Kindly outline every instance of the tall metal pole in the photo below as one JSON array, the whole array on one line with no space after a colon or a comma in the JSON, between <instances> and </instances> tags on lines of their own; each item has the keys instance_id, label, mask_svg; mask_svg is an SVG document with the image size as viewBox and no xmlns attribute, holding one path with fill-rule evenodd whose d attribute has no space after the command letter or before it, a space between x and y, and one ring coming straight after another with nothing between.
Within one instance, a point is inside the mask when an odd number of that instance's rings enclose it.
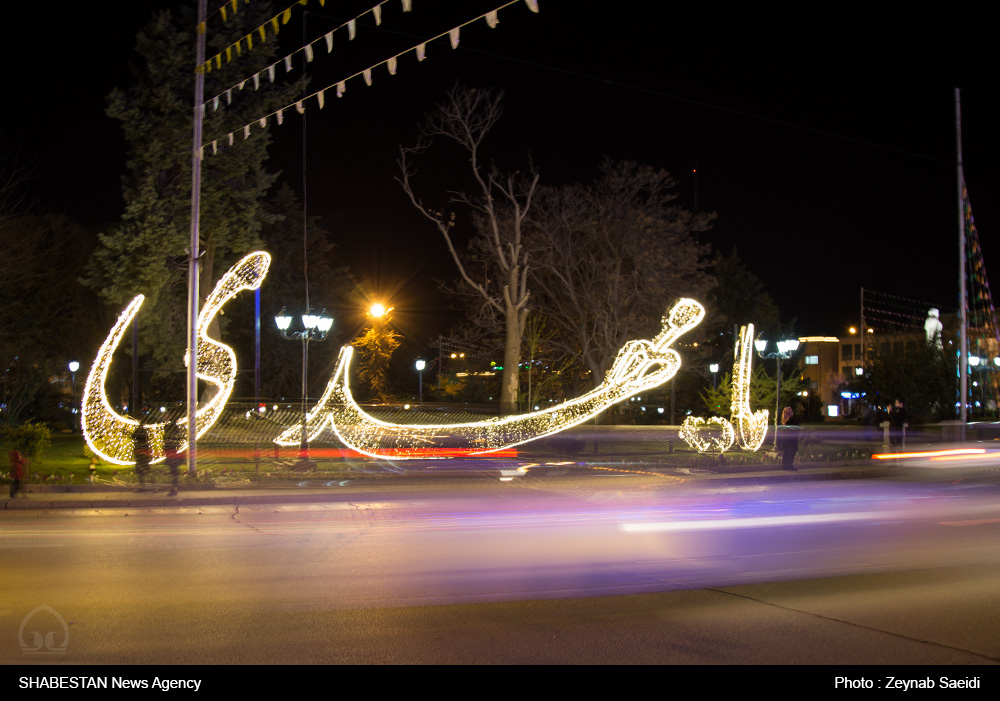
<instances>
[{"instance_id":1,"label":"tall metal pole","mask_svg":"<svg viewBox=\"0 0 1000 701\"><path fill-rule=\"evenodd\" d=\"M196 458L196 443L197 427L196 420L197 400L197 324L200 303L199 294L200 251L199 240L201 163L204 90L204 70L206 43L207 0L198 0L198 14L196 52L195 93L193 123L191 221L189 251L188 294L188 351L187 374L188 447L187 454L188 472L193 475L197 473Z\"/></svg>"},{"instance_id":2,"label":"tall metal pole","mask_svg":"<svg viewBox=\"0 0 1000 701\"><path fill-rule=\"evenodd\" d=\"M964 179L962 157L960 89L955 88L955 110L956 132L958 207L959 241L959 295L960 341L959 373L960 379L960 439L965 441L965 426L968 419L967 410L968 380L968 327L967 308L965 218L964 205Z\"/></svg>"}]
</instances>

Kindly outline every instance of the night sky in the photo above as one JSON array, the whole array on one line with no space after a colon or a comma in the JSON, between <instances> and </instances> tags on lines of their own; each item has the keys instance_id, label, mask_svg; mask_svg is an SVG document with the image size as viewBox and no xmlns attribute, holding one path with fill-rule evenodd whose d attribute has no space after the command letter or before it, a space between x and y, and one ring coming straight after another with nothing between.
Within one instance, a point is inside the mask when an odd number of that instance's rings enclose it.
<instances>
[{"instance_id":1,"label":"night sky","mask_svg":"<svg viewBox=\"0 0 1000 701\"><path fill-rule=\"evenodd\" d=\"M378 70L372 88L355 79L344 98L307 112L308 212L320 216L337 241L343 262L432 334L448 321L432 277L451 277L454 270L435 229L414 211L393 179L397 146L415 141L417 120L455 83L506 89L505 116L488 148L503 166L523 168L529 152L545 182L556 184L589 179L605 155L659 166L676 176L680 203L719 215L714 229L701 237L726 254L735 246L800 334L841 334L858 319L860 287L939 304L946 310L957 306L957 195L955 165L954 87L961 87L965 174L989 273L1000 268L996 125L997 107L986 12L917 15L913 4L874 10L861 4L741 3L625 3L541 0L538 16L520 2L500 12L500 25L491 31L482 21L464 30L457 51L441 39L429 45L427 61L401 56L397 76ZM95 226L113 223L121 214L120 179L124 169L124 144L118 125L104 115L107 94L115 85L126 85L134 34L154 9L178 4L166 1L93 4L57 1L25 4L14 12L3 48L6 92L0 126L2 153L15 154L35 173L29 187L44 205ZM409 16L391 1L377 29L369 14L349 50L329 57L321 50L310 67L317 88L502 4L496 2L415 0ZM277 131L272 164L301 191L302 123L292 115ZM311 0L305 29L313 39L376 3ZM429 202L462 164L443 154L435 167L429 158L419 184ZM301 30L282 33L286 52L301 44Z\"/></svg>"}]
</instances>

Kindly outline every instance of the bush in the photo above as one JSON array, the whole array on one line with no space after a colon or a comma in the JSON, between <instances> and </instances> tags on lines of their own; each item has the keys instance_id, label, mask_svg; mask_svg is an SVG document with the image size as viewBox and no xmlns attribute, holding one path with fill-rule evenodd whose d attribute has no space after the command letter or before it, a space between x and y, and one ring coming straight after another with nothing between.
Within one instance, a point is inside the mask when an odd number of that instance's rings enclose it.
<instances>
[{"instance_id":1,"label":"bush","mask_svg":"<svg viewBox=\"0 0 1000 701\"><path fill-rule=\"evenodd\" d=\"M17 426L8 426L3 433L3 438L8 450L17 450L26 458L34 460L41 456L50 446L51 433L49 428L42 423L28 422Z\"/></svg>"}]
</instances>

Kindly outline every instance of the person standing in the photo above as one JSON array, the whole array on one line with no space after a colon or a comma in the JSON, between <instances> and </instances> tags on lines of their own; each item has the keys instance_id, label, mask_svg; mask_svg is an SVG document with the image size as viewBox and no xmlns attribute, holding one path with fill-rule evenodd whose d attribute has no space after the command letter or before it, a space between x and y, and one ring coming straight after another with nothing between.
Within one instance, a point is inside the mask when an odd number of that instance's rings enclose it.
<instances>
[{"instance_id":1,"label":"person standing","mask_svg":"<svg viewBox=\"0 0 1000 701\"><path fill-rule=\"evenodd\" d=\"M782 425L778 434L778 448L782 455L782 470L798 471L793 465L794 457L798 450L799 436L799 420L795 417L793 408L787 405L782 412L781 421Z\"/></svg>"},{"instance_id":2,"label":"person standing","mask_svg":"<svg viewBox=\"0 0 1000 701\"><path fill-rule=\"evenodd\" d=\"M179 473L179 469L184 460L180 453L180 447L182 443L181 436L181 430L175 423L171 422L167 424L164 435L164 450L166 458L165 461L168 467L172 482L172 487L167 496L176 496L178 492Z\"/></svg>"},{"instance_id":3,"label":"person standing","mask_svg":"<svg viewBox=\"0 0 1000 701\"><path fill-rule=\"evenodd\" d=\"M902 397L897 397L890 411L889 419L890 423L890 448L902 448L904 443L904 430L907 423L907 414Z\"/></svg>"},{"instance_id":4,"label":"person standing","mask_svg":"<svg viewBox=\"0 0 1000 701\"><path fill-rule=\"evenodd\" d=\"M28 460L17 450L9 450L10 472L10 498L16 498L18 492L21 491L21 483L26 477L26 472Z\"/></svg>"},{"instance_id":5,"label":"person standing","mask_svg":"<svg viewBox=\"0 0 1000 701\"><path fill-rule=\"evenodd\" d=\"M135 470L139 483L139 491L145 491L145 480L150 468L151 449L147 427L140 423L135 430L134 435L134 448Z\"/></svg>"}]
</instances>

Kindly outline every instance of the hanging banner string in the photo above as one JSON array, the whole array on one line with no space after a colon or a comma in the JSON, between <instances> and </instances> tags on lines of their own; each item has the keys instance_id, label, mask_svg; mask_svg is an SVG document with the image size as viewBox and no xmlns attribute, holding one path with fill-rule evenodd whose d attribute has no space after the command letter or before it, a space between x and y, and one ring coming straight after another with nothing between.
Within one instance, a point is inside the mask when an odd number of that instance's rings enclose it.
<instances>
[{"instance_id":1,"label":"hanging banner string","mask_svg":"<svg viewBox=\"0 0 1000 701\"><path fill-rule=\"evenodd\" d=\"M218 15L222 17L223 22L227 22L230 16L235 16L238 12L239 0L227 0L224 4L215 11L211 13L207 16L206 21L211 19ZM249 4L251 0L242 0L243 4Z\"/></svg>"},{"instance_id":2,"label":"hanging banner string","mask_svg":"<svg viewBox=\"0 0 1000 701\"><path fill-rule=\"evenodd\" d=\"M259 41L267 41L270 27L270 36L277 36L281 25L287 24L291 17L291 12L295 5L306 5L309 0L297 0L297 2L272 17L266 22L207 60L196 68L196 72L201 71L209 72L214 69L220 69L224 59L226 63L230 62L234 54L241 55L245 44L247 51L252 50L255 35L259 37ZM384 0L336 28L326 35L332 37L332 32L347 27L352 40L355 36L357 20L369 14L374 17L377 25L381 24L381 16L382 6L387 4L392 0ZM402 0L403 13L411 11L412 3L406 0ZM225 7L230 7L237 0L231 0ZM325 6L325 0L317 0L321 6Z\"/></svg>"},{"instance_id":3,"label":"hanging banner string","mask_svg":"<svg viewBox=\"0 0 1000 701\"><path fill-rule=\"evenodd\" d=\"M392 76L396 73L398 57L412 52L416 54L418 62L423 61L426 55L426 45L447 36L453 49L457 48L460 29L481 20L486 19L490 27L495 27L498 22L497 12L521 0L509 0L505 4L418 44L391 57L333 83L315 92L235 129L224 136L221 135L205 141L208 146L203 146L199 156L203 158L205 148L210 148L213 154L218 153L219 142L225 141L230 147L234 142L234 134L242 132L244 141L251 136L251 127L256 124L261 128L267 128L270 117L274 117L279 125L283 123L285 112L294 108L299 114L305 113L306 101L315 98L320 108L324 107L326 101L325 96L326 91L334 91L337 98L345 95L347 82L361 76L369 87L373 82L372 71L376 68L385 65ZM217 110L223 95L227 100L227 105L231 98L231 89L212 98L213 109ZM537 12L537 0L525 0L532 12ZM271 65L266 71L273 83L276 63ZM241 89L247 81L245 80L232 89ZM287 68L291 56L285 58ZM207 102L202 104L202 111L206 109ZM256 79L260 74L254 76L256 85Z\"/></svg>"}]
</instances>

